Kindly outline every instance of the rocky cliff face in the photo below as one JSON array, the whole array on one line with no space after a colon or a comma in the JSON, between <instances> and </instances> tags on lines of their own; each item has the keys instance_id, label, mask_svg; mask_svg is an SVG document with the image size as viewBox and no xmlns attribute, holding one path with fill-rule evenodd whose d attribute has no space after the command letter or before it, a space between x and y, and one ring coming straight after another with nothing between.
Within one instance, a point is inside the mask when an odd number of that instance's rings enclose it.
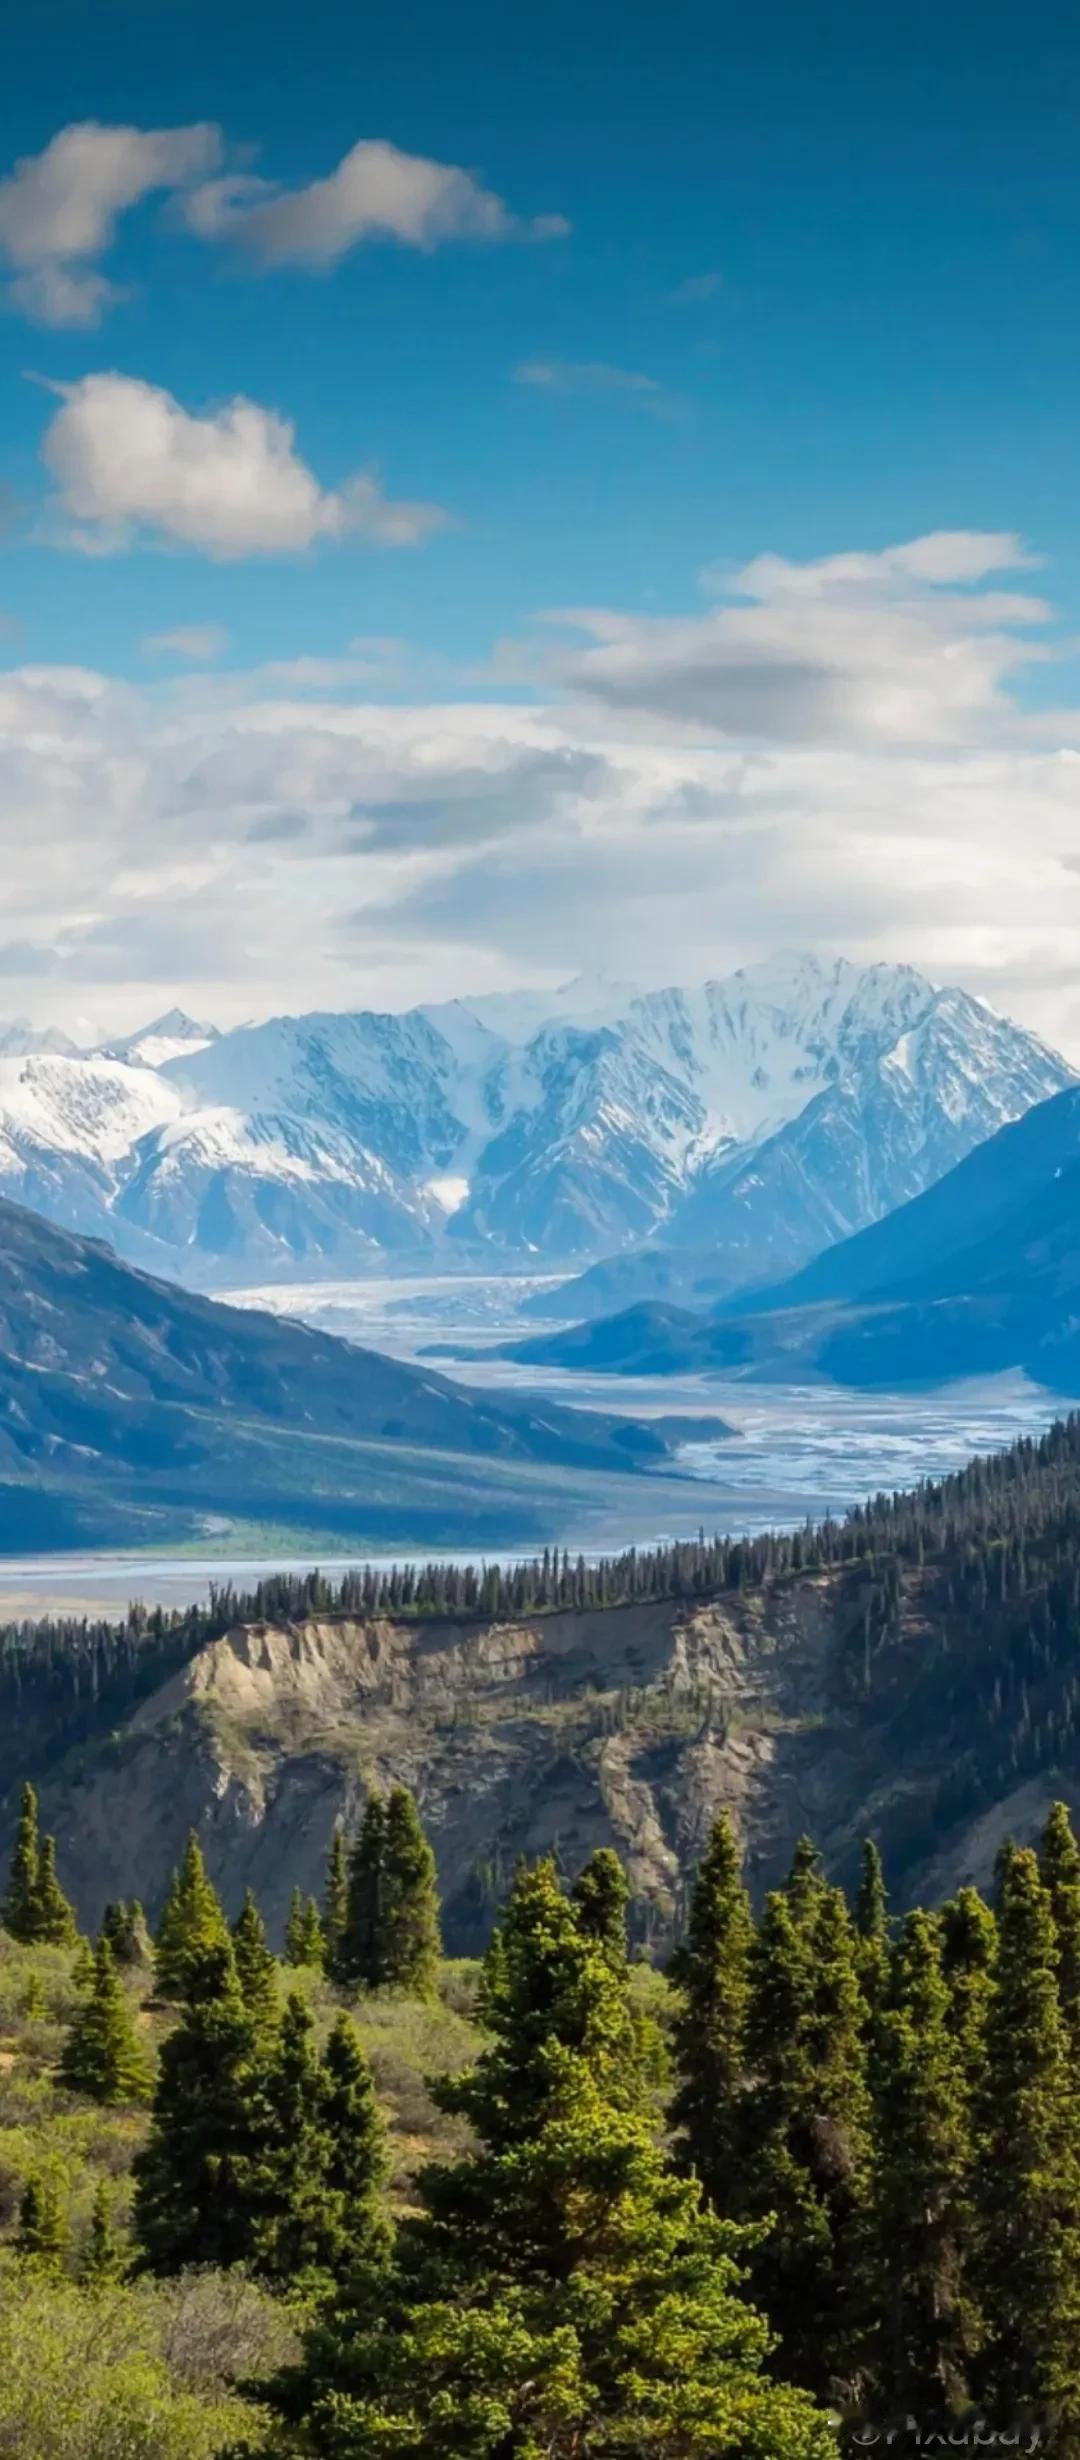
<instances>
[{"instance_id":1,"label":"rocky cliff face","mask_svg":"<svg viewBox=\"0 0 1080 2460\"><path fill-rule=\"evenodd\" d=\"M367 1786L404 1780L416 1792L436 1848L450 1950L470 1953L480 1947L517 1856L554 1851L572 1874L599 1844L614 1844L630 1870L641 1939L661 1949L673 1933L687 1878L721 1803L736 1814L755 1890L779 1879L802 1829L819 1837L833 1870L849 1876L867 1824L882 1832L904 1895L988 1874L1002 1833L1031 1834L1055 1787L1034 1784L943 1838L932 1751L890 1752L887 1714L864 1708L850 1682L851 1636L860 1623L862 1574L849 1570L790 1579L763 1593L688 1606L659 1603L501 1623L405 1625L385 1620L240 1625L210 1644L138 1708L122 1731L43 1773L43 1807L84 1920L96 1920L108 1896L138 1893L155 1908L191 1825L199 1829L212 1873L233 1909L251 1884L279 1937L292 1886L317 1894L334 1823L353 1827ZM918 1573L909 1576L901 1620L917 1646L922 1605Z\"/></svg>"}]
</instances>

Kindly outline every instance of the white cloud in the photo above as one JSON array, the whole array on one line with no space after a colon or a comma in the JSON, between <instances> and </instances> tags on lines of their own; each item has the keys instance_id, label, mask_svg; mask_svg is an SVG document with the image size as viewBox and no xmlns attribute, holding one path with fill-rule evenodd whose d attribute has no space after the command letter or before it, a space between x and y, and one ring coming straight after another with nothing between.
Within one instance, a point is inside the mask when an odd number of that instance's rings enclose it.
<instances>
[{"instance_id":1,"label":"white cloud","mask_svg":"<svg viewBox=\"0 0 1080 2460\"><path fill-rule=\"evenodd\" d=\"M53 389L63 399L45 434L42 453L56 488L55 508L71 522L65 542L106 553L141 540L179 542L222 560L248 555L294 553L322 541L355 535L385 546L414 545L444 523L446 516L436 505L389 500L369 473L357 474L338 489L324 489L296 451L293 424L279 414L239 397L218 411L192 415L165 390L122 375L102 373Z\"/></svg>"},{"instance_id":2,"label":"white cloud","mask_svg":"<svg viewBox=\"0 0 1080 2460\"><path fill-rule=\"evenodd\" d=\"M294 263L314 268L329 267L360 242L390 239L425 250L451 240L499 242L518 237L542 240L564 235L569 227L562 217L551 215L522 220L464 169L407 153L384 140L363 140L354 145L331 174L291 193L253 176L228 176L203 183L186 198L183 211L190 228L203 238L238 240L267 265Z\"/></svg>"},{"instance_id":3,"label":"white cloud","mask_svg":"<svg viewBox=\"0 0 1080 2460\"><path fill-rule=\"evenodd\" d=\"M221 130L208 123L150 131L86 121L63 128L39 155L21 158L0 186L0 255L12 269L11 297L24 312L48 326L96 326L105 308L121 294L94 263L111 245L119 215L152 192L180 188L212 171L222 158Z\"/></svg>"},{"instance_id":4,"label":"white cloud","mask_svg":"<svg viewBox=\"0 0 1080 2460\"><path fill-rule=\"evenodd\" d=\"M226 627L217 623L178 626L146 637L141 644L144 654L170 656L192 664L211 663L223 654L228 645L229 635Z\"/></svg>"},{"instance_id":5,"label":"white cloud","mask_svg":"<svg viewBox=\"0 0 1080 2460\"><path fill-rule=\"evenodd\" d=\"M563 682L595 704L711 737L770 742L958 743L1010 716L1006 686L1023 668L1051 654L1029 635L1050 613L1041 599L971 585L1031 561L1011 534L939 532L878 553L840 555L799 565L768 554L731 573L709 570L706 584L723 591L728 602L701 616L645 618L602 609L568 610L557 620L585 635L591 646L558 653L552 669Z\"/></svg>"},{"instance_id":6,"label":"white cloud","mask_svg":"<svg viewBox=\"0 0 1080 2460\"><path fill-rule=\"evenodd\" d=\"M941 703L926 677L952 646L1013 637L993 580L1005 549L937 541L876 559L829 558L817 574L724 610L752 617L796 610L811 644L823 622L835 664L837 600L853 597L869 646L822 730L820 701L811 696L806 730L724 736L600 696L539 706L449 699L412 707L363 700L397 644L359 641L337 659L295 657L249 674L186 675L139 690L86 670L25 667L0 675L0 846L8 858L0 1003L66 1026L92 1012L101 1032L121 1030L170 1000L232 1020L273 1007L392 1005L596 968L651 981L691 980L795 944L918 963L939 979L960 979L1080 1056L1079 712L1027 715L1001 662L990 690ZM893 687L925 720L908 739L868 719L890 649ZM928 648L924 595L947 608L947 630ZM759 650L770 675L779 653L768 629ZM1021 646L1034 610L1013 605Z\"/></svg>"},{"instance_id":7,"label":"white cloud","mask_svg":"<svg viewBox=\"0 0 1080 2460\"><path fill-rule=\"evenodd\" d=\"M514 381L519 384L560 393L617 391L640 395L658 395L663 389L658 381L648 375L603 362L571 362L555 360L528 360L518 364L513 371Z\"/></svg>"}]
</instances>

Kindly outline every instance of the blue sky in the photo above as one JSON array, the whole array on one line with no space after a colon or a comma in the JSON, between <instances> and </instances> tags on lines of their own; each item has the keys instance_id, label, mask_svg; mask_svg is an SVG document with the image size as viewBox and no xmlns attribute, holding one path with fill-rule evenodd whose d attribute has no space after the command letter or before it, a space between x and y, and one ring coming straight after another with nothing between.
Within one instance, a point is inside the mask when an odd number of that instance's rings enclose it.
<instances>
[{"instance_id":1,"label":"blue sky","mask_svg":"<svg viewBox=\"0 0 1080 2460\"><path fill-rule=\"evenodd\" d=\"M1080 916L1073 775L1080 564L1077 506L1080 30L1059 6L595 9L295 8L214 0L19 0L9 13L0 126L0 231L10 289L1 327L4 655L17 682L0 708L0 778L19 845L37 850L0 949L0 1007L127 1025L158 989L226 1010L416 995L567 971L590 958L601 908L611 970L701 972L800 938L949 971L1080 1046L1068 951ZM86 122L131 141L171 131L163 172L122 208L93 144L47 191L74 246L46 234L36 162ZM414 237L346 228L342 195L303 200L362 144L383 147ZM1018 542L889 565L885 550L942 534ZM275 923L283 905L306 914L304 962ZM605 609L602 629L573 633L552 612ZM433 170L444 185L426 223L415 198ZM246 443L228 425L238 397L259 426ZM904 847L912 832L925 849L918 897Z\"/></svg>"}]
</instances>

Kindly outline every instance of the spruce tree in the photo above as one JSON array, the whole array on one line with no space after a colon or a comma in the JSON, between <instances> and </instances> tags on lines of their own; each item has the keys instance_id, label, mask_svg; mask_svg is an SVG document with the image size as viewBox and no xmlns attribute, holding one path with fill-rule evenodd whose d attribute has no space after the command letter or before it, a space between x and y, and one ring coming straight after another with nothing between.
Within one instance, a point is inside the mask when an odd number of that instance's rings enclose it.
<instances>
[{"instance_id":1,"label":"spruce tree","mask_svg":"<svg viewBox=\"0 0 1080 2460\"><path fill-rule=\"evenodd\" d=\"M100 1935L109 1943L115 1962L121 1966L133 1966L146 1962L151 1951L143 1908L137 1899L129 1901L115 1900L108 1903L103 1912Z\"/></svg>"},{"instance_id":2,"label":"spruce tree","mask_svg":"<svg viewBox=\"0 0 1080 2460\"><path fill-rule=\"evenodd\" d=\"M868 2007L875 2014L880 2008L887 1988L889 1968L888 1943L888 1902L880 1853L874 1841L868 1838L863 1844L854 1922L859 1939L858 1964L861 1983Z\"/></svg>"},{"instance_id":3,"label":"spruce tree","mask_svg":"<svg viewBox=\"0 0 1080 2460\"><path fill-rule=\"evenodd\" d=\"M257 2024L264 2028L274 2028L280 2015L276 1962L268 1946L265 1925L251 1889L246 1892L242 1909L233 1927L232 1940L236 1971L243 1997Z\"/></svg>"},{"instance_id":4,"label":"spruce tree","mask_svg":"<svg viewBox=\"0 0 1080 2460\"><path fill-rule=\"evenodd\" d=\"M60 1886L56 1868L56 1846L54 1837L47 1835L41 1841L35 1897L36 1939L42 1942L65 1947L75 1944L78 1934L74 1912Z\"/></svg>"},{"instance_id":5,"label":"spruce tree","mask_svg":"<svg viewBox=\"0 0 1080 2460\"><path fill-rule=\"evenodd\" d=\"M1053 1805L1043 1832L1039 1853L1040 1874L1049 1896L1056 1940L1059 1999L1074 2062L1080 2057L1080 1849L1072 1829L1066 1804L1059 1801Z\"/></svg>"},{"instance_id":6,"label":"spruce tree","mask_svg":"<svg viewBox=\"0 0 1080 2460\"><path fill-rule=\"evenodd\" d=\"M263 2277L281 2285L304 2286L313 2292L332 2274L333 2220L327 2177L330 2161L330 2139L324 2122L322 2077L310 2011L300 1994L289 1993L261 2080L266 2110L265 2134L251 2165L252 2265Z\"/></svg>"},{"instance_id":7,"label":"spruce tree","mask_svg":"<svg viewBox=\"0 0 1080 2460\"><path fill-rule=\"evenodd\" d=\"M299 1886L294 1886L291 1895L285 1930L284 1943L286 1962L297 1967L306 1961L303 1951L304 1935L304 1902Z\"/></svg>"},{"instance_id":8,"label":"spruce tree","mask_svg":"<svg viewBox=\"0 0 1080 2460\"><path fill-rule=\"evenodd\" d=\"M92 1990L69 2028L60 2058L59 2079L68 2089L85 2094L108 2107L142 2103L150 2097L151 2078L149 2061L137 2036L126 1994L118 1977L109 1943L103 1937L95 1952Z\"/></svg>"},{"instance_id":9,"label":"spruce tree","mask_svg":"<svg viewBox=\"0 0 1080 2460\"><path fill-rule=\"evenodd\" d=\"M105 2180L99 2180L91 2209L90 2226L80 2268L80 2277L87 2286L99 2286L116 2278L122 2269L122 2258L113 2223L112 2203Z\"/></svg>"},{"instance_id":10,"label":"spruce tree","mask_svg":"<svg viewBox=\"0 0 1080 2460\"><path fill-rule=\"evenodd\" d=\"M943 1970L950 1994L949 2027L958 2048L973 2127L978 2125L984 2102L987 2018L993 1994L998 1942L997 1923L991 1908L973 1887L965 1886L942 1907L939 1918Z\"/></svg>"},{"instance_id":11,"label":"spruce tree","mask_svg":"<svg viewBox=\"0 0 1080 2460\"><path fill-rule=\"evenodd\" d=\"M353 2026L344 2012L338 2016L327 2039L321 2064L321 2102L327 2149L325 2181L328 2195L327 2267L341 2284L384 2265L389 2251L389 2229L381 2197L389 2169L384 2130L376 2100L373 2077Z\"/></svg>"},{"instance_id":12,"label":"spruce tree","mask_svg":"<svg viewBox=\"0 0 1080 2460\"><path fill-rule=\"evenodd\" d=\"M265 2087L265 2056L257 2025L243 1999L228 1938L223 1944L212 1945L185 1969L189 1996L183 2016L162 2044L149 2138L135 2160L134 2230L142 2269L166 2275L193 2265L224 2265L251 2260L269 2121Z\"/></svg>"},{"instance_id":13,"label":"spruce tree","mask_svg":"<svg viewBox=\"0 0 1080 2460\"><path fill-rule=\"evenodd\" d=\"M752 1957L746 2052L755 2087L743 2105L737 2209L768 2224L767 2234L749 2259L752 2289L781 2338L785 2363L798 2381L823 2394L852 2381L861 2363L868 2321L867 2228L870 2147L864 2004L858 1982L855 1937L843 1896L813 1873L811 1893L801 1903L789 1888L767 1898Z\"/></svg>"},{"instance_id":14,"label":"spruce tree","mask_svg":"<svg viewBox=\"0 0 1080 2460\"><path fill-rule=\"evenodd\" d=\"M478 2147L457 2161L428 2168L417 2183L421 2210L400 2225L395 2261L381 2287L364 2278L360 2296L341 2299L308 2336L303 2363L282 2383L279 2404L288 2422L276 2449L332 2460L372 2460L391 2451L444 2460L510 2460L510 2455L669 2454L755 2455L755 2460L823 2460L832 2448L830 2429L805 2397L768 2377L766 2325L738 2293L739 2232L701 2211L699 2186L678 2176L655 2141L641 2078L632 2083L623 2064L634 2039L625 1985L602 1941L587 1935L548 1863L518 1876L503 1926L503 1954L492 2000L494 2039L470 2073L438 2089L444 2107L469 2117Z\"/></svg>"},{"instance_id":15,"label":"spruce tree","mask_svg":"<svg viewBox=\"0 0 1080 2460\"><path fill-rule=\"evenodd\" d=\"M57 2180L51 2176L37 2176L28 2179L20 2200L14 2248L17 2255L32 2262L42 2271L53 2274L64 2270L71 2233Z\"/></svg>"},{"instance_id":16,"label":"spruce tree","mask_svg":"<svg viewBox=\"0 0 1080 2460\"><path fill-rule=\"evenodd\" d=\"M38 1805L35 1789L27 1782L22 1788L20 1813L7 1886L0 1918L11 1937L21 1944L32 1944L40 1935L37 1925L37 1897L39 1864Z\"/></svg>"},{"instance_id":17,"label":"spruce tree","mask_svg":"<svg viewBox=\"0 0 1080 2460\"><path fill-rule=\"evenodd\" d=\"M412 1796L404 1787L394 1787L387 1799L382 1916L383 1946L381 1960L385 1984L422 2000L436 1995L442 1950L435 1857Z\"/></svg>"},{"instance_id":18,"label":"spruce tree","mask_svg":"<svg viewBox=\"0 0 1080 2460\"><path fill-rule=\"evenodd\" d=\"M921 1911L908 1916L893 1956L888 2002L882 2014L875 2158L875 2214L878 2270L876 2387L889 2409L916 2405L921 2417L943 2417L964 2405L977 2326L965 2280L970 2250L968 2183L971 2154L968 2100L961 2049L951 2023L950 1992L943 1972L938 1927Z\"/></svg>"},{"instance_id":19,"label":"spruce tree","mask_svg":"<svg viewBox=\"0 0 1080 2460\"><path fill-rule=\"evenodd\" d=\"M340 1953L348 1915L349 1883L348 1860L343 1831L335 1826L329 1853L322 1916L322 1925L325 1944L325 1964L328 1975L333 1979L340 1979Z\"/></svg>"},{"instance_id":20,"label":"spruce tree","mask_svg":"<svg viewBox=\"0 0 1080 2460\"><path fill-rule=\"evenodd\" d=\"M299 1936L300 1957L298 1962L321 1971L326 1964L326 1942L318 1903L310 1896L304 1905Z\"/></svg>"},{"instance_id":21,"label":"spruce tree","mask_svg":"<svg viewBox=\"0 0 1080 2460\"><path fill-rule=\"evenodd\" d=\"M1003 1869L996 1985L987 2020L984 2116L977 2175L979 2241L977 2282L987 2330L979 2393L1003 2422L1030 2409L1057 2433L1074 2434L1080 2426L1080 2128L1069 2041L1057 1993L1057 1946L1051 1905L1032 1850L1014 1849Z\"/></svg>"},{"instance_id":22,"label":"spruce tree","mask_svg":"<svg viewBox=\"0 0 1080 2460\"><path fill-rule=\"evenodd\" d=\"M822 1856L812 1839L804 1833L797 1841L789 1874L785 1884L785 1891L793 1917L798 1924L811 1927L816 1917L825 1883Z\"/></svg>"},{"instance_id":23,"label":"spruce tree","mask_svg":"<svg viewBox=\"0 0 1080 2460\"><path fill-rule=\"evenodd\" d=\"M219 1899L206 1873L198 1838L191 1832L179 1870L172 1877L155 1940L155 1984L160 1997L181 2001L189 1998L194 1975L214 1970L208 1951L229 1946L229 1929Z\"/></svg>"},{"instance_id":24,"label":"spruce tree","mask_svg":"<svg viewBox=\"0 0 1080 2460\"><path fill-rule=\"evenodd\" d=\"M581 1929L606 1947L617 1970L625 1969L628 1953L627 1923L630 1894L626 1873L617 1854L611 1848L598 1848L582 1870L573 1887L572 1896Z\"/></svg>"},{"instance_id":25,"label":"spruce tree","mask_svg":"<svg viewBox=\"0 0 1080 2460\"><path fill-rule=\"evenodd\" d=\"M347 1898L343 1924L332 1948L329 1970L333 1979L346 1986L360 1984L370 1988L380 1987L386 1979L385 1956L386 1935L385 1913L386 1807L382 1794L372 1788L367 1798L361 1824L348 1858ZM328 1937L333 1937L328 1896Z\"/></svg>"},{"instance_id":26,"label":"spruce tree","mask_svg":"<svg viewBox=\"0 0 1080 2460\"><path fill-rule=\"evenodd\" d=\"M729 1814L719 1813L693 1885L686 1936L672 1960L671 1975L677 1994L671 2041L679 2082L671 2114L683 2160L701 2179L707 2198L719 2212L734 2213L738 2198L737 2167L753 1923Z\"/></svg>"}]
</instances>

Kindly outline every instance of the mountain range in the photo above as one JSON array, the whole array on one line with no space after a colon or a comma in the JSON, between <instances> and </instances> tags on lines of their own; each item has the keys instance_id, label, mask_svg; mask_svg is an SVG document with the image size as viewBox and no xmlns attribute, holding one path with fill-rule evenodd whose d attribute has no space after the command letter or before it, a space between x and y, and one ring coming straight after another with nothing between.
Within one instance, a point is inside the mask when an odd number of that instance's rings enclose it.
<instances>
[{"instance_id":1,"label":"mountain range","mask_svg":"<svg viewBox=\"0 0 1080 2460\"><path fill-rule=\"evenodd\" d=\"M375 1542L403 1545L530 1545L565 1527L569 1499L583 1517L626 1501L626 1481L670 1460L664 1430L508 1395L497 1399L282 1318L224 1305L130 1269L107 1250L0 1199L0 1550L165 1543L234 1531L237 1523L292 1529L324 1545L337 1536L353 1550ZM669 1508L684 1490L665 1485Z\"/></svg>"},{"instance_id":2,"label":"mountain range","mask_svg":"<svg viewBox=\"0 0 1080 2460\"><path fill-rule=\"evenodd\" d=\"M1074 1395L1080 1391L1080 1088L1073 1086L1040 1104L982 1144L928 1190L874 1225L827 1250L787 1280L700 1311L652 1301L510 1346L508 1354L524 1362L637 1375L697 1371L770 1375L798 1381L821 1374L842 1384L892 1386L1023 1369L1036 1381Z\"/></svg>"},{"instance_id":3,"label":"mountain range","mask_svg":"<svg viewBox=\"0 0 1080 2460\"><path fill-rule=\"evenodd\" d=\"M1074 1080L1066 1061L959 989L937 989L911 968L803 958L750 969L687 991L589 983L386 1013L282 1017L220 1034L174 1010L102 1050L80 1053L22 1027L0 1029L0 1192L69 1229L108 1239L128 1262L204 1285L358 1272L387 1259L500 1269L604 1260L579 1312L648 1295L687 1295L705 1275L704 1297L779 1278L926 1188L996 1129Z\"/></svg>"}]
</instances>

